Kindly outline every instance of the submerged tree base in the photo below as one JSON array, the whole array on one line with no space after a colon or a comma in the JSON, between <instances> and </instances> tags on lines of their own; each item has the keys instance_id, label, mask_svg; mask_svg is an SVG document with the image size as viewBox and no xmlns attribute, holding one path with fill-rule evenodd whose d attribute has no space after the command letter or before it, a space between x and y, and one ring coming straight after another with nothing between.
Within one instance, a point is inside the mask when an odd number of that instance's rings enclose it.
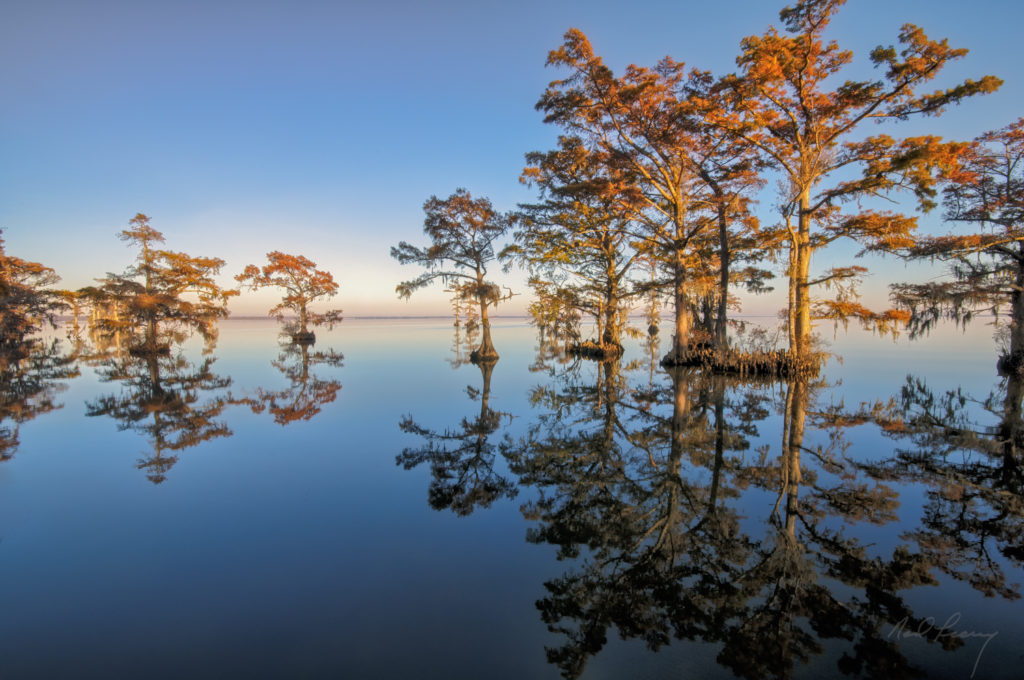
<instances>
[{"instance_id":1,"label":"submerged tree base","mask_svg":"<svg viewBox=\"0 0 1024 680\"><path fill-rule=\"evenodd\" d=\"M805 358L789 352L776 350L770 351L740 352L729 350L721 352L706 344L690 345L681 353L670 353L662 359L661 364L666 367L696 366L717 373L756 377L814 377L820 372L823 356L817 352Z\"/></svg>"},{"instance_id":2,"label":"submerged tree base","mask_svg":"<svg viewBox=\"0 0 1024 680\"><path fill-rule=\"evenodd\" d=\"M571 355L586 358L595 359L600 361L618 358L623 354L623 346L616 344L599 344L592 341L586 341L586 342L574 344L567 348L567 352Z\"/></svg>"},{"instance_id":3,"label":"submerged tree base","mask_svg":"<svg viewBox=\"0 0 1024 680\"><path fill-rule=\"evenodd\" d=\"M315 344L316 338L315 333L311 331L306 331L304 332L297 332L292 334L291 336L293 343L301 345L310 345Z\"/></svg>"}]
</instances>

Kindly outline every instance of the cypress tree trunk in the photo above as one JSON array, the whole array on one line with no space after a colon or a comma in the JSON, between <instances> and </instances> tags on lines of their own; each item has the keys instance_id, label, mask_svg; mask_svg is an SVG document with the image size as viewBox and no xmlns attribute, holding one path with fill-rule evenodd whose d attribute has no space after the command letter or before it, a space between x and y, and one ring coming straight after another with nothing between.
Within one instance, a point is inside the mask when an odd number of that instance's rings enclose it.
<instances>
[{"instance_id":1,"label":"cypress tree trunk","mask_svg":"<svg viewBox=\"0 0 1024 680\"><path fill-rule=\"evenodd\" d=\"M618 314L618 310L613 300L609 300L605 310L605 317L604 332L601 339L602 344L606 347L621 348L616 320Z\"/></svg>"},{"instance_id":2,"label":"cypress tree trunk","mask_svg":"<svg viewBox=\"0 0 1024 680\"><path fill-rule=\"evenodd\" d=\"M604 332L601 338L601 344L607 348L611 347L615 350L621 350L620 330L618 326L618 311L619 291L614 262L609 261L605 274L607 282L605 294L605 317Z\"/></svg>"},{"instance_id":3,"label":"cypress tree trunk","mask_svg":"<svg viewBox=\"0 0 1024 680\"><path fill-rule=\"evenodd\" d=\"M681 263L676 262L673 288L675 311L675 333L669 354L663 359L663 363L671 365L681 361L689 345L689 341L691 322L691 314L688 303L685 284L685 272Z\"/></svg>"},{"instance_id":4,"label":"cypress tree trunk","mask_svg":"<svg viewBox=\"0 0 1024 680\"><path fill-rule=\"evenodd\" d=\"M797 243L795 239L792 239L789 246L787 271L788 283L787 331L789 352L792 354L796 352L796 323L795 319L796 303L796 284L797 280L796 267L796 257Z\"/></svg>"},{"instance_id":5,"label":"cypress tree trunk","mask_svg":"<svg viewBox=\"0 0 1024 680\"><path fill-rule=\"evenodd\" d=\"M728 240L728 226L726 206L719 200L718 209L719 241L720 273L718 307L715 321L714 338L715 349L720 352L724 352L727 347L727 328L728 294L730 270L730 254Z\"/></svg>"},{"instance_id":6,"label":"cypress tree trunk","mask_svg":"<svg viewBox=\"0 0 1024 680\"><path fill-rule=\"evenodd\" d=\"M800 207L794 264L795 282L792 282L795 308L792 312L794 345L791 349L801 361L810 358L811 340L810 296L808 282L811 251L810 240L810 196L809 189L804 189L800 195Z\"/></svg>"},{"instance_id":7,"label":"cypress tree trunk","mask_svg":"<svg viewBox=\"0 0 1024 680\"><path fill-rule=\"evenodd\" d=\"M308 313L305 302L301 302L299 308L299 321L300 327L298 331L291 336L294 343L302 345L309 345L315 343L315 334L308 330Z\"/></svg>"},{"instance_id":8,"label":"cypress tree trunk","mask_svg":"<svg viewBox=\"0 0 1024 680\"><path fill-rule=\"evenodd\" d=\"M491 332L489 319L487 313L487 301L481 296L479 301L480 315L480 320L482 331L482 336L480 345L477 350L471 353L471 361L476 362L488 362L497 360L499 356L494 347L491 338Z\"/></svg>"},{"instance_id":9,"label":"cypress tree trunk","mask_svg":"<svg viewBox=\"0 0 1024 680\"><path fill-rule=\"evenodd\" d=\"M1008 353L999 360L999 372L1009 375L1024 375L1024 265L1019 260L1016 267L1014 286L1011 293L1011 308L1010 333ZM1017 251L1024 257L1024 246L1020 246Z\"/></svg>"},{"instance_id":10,"label":"cypress tree trunk","mask_svg":"<svg viewBox=\"0 0 1024 680\"><path fill-rule=\"evenodd\" d=\"M151 313L147 319L146 334L144 342L144 346L147 351L155 351L157 344L157 323L155 318Z\"/></svg>"}]
</instances>

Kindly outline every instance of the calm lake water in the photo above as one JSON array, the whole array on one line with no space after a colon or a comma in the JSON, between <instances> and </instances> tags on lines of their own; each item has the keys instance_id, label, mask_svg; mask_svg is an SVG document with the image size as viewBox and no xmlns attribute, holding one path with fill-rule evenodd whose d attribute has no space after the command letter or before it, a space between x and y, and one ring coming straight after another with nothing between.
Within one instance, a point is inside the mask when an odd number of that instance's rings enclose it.
<instances>
[{"instance_id":1,"label":"calm lake water","mask_svg":"<svg viewBox=\"0 0 1024 680\"><path fill-rule=\"evenodd\" d=\"M573 361L539 347L536 330L517 320L497 320L493 338L502 358L490 368L460 362L449 320L347 320L304 352L281 346L271 321L227 321L210 355L195 340L159 362L87 355L66 365L40 360L35 378L5 385L0 501L0 678L230 677L467 678L603 678L860 677L1019 678L1024 667L1024 604L1019 599L1024 551L1020 386L997 376L991 329L981 325L912 343L851 332L836 338L822 378L807 382L750 382L658 367L664 349L634 338L618 364Z\"/></svg>"}]
</instances>

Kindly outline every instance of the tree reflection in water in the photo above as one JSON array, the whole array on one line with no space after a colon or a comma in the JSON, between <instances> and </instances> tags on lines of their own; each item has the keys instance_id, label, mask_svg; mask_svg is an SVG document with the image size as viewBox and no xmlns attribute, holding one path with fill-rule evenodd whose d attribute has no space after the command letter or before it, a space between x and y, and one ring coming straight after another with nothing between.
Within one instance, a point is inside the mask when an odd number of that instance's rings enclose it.
<instances>
[{"instance_id":1,"label":"tree reflection in water","mask_svg":"<svg viewBox=\"0 0 1024 680\"><path fill-rule=\"evenodd\" d=\"M468 515L478 507L487 507L500 497L514 497L517 487L498 467L496 459L497 446L490 440L508 415L490 408L491 379L496 360L476 362L481 374L481 388L466 387L469 398L480 403L480 409L476 415L464 418L458 426L440 431L420 426L411 415L404 416L399 425L401 431L422 437L423 444L405 448L396 458L396 463L408 470L423 464L429 464L432 478L429 489L429 505L436 510L449 509L460 515Z\"/></svg>"},{"instance_id":2,"label":"tree reflection in water","mask_svg":"<svg viewBox=\"0 0 1024 680\"><path fill-rule=\"evenodd\" d=\"M621 365L618 361L558 363L558 353L541 342L532 370L547 379L529 392L535 415L524 436L493 442L502 418L488 404L492 364L481 364L482 390L468 389L480 402L480 413L443 432L422 427L407 415L401 430L424 438L424 445L404 449L396 461L406 468L431 465L430 506L465 514L522 491L528 542L553 546L570 567L544 584L546 595L536 603L542 619L559 640L546 653L565 677L578 677L606 644L611 630L656 650L678 639L715 644L719 664L741 678L791 678L803 665L824 663L842 675L889 679L921 675L895 631L910 631L934 648L952 652L964 646L965 638L935 625L909 602L920 601L919 586L936 586L943 573L968 582L984 595L1015 599L1020 595L1005 571L1022 567L1024 536L1022 377L1009 376L1001 393L975 403L956 391L937 398L920 381L910 380L900 399L853 412L828 401L838 392L822 378L759 382L679 367L665 375L649 360L657 356L657 338L650 338L646 357ZM890 459L867 463L848 432L875 421L887 435L907 444ZM922 518L899 534L891 528L899 518L900 495L916 487L929 489ZM781 443L765 443L759 430L774 412L781 417ZM997 415L997 425L982 427L973 420L982 408Z\"/></svg>"},{"instance_id":3,"label":"tree reflection in water","mask_svg":"<svg viewBox=\"0 0 1024 680\"><path fill-rule=\"evenodd\" d=\"M19 445L19 432L21 425L41 415L62 407L55 399L57 393L67 388L63 381L77 377L80 373L73 358L60 353L58 341L33 338L6 345L0 353L0 461L7 460L13 456Z\"/></svg>"},{"instance_id":4,"label":"tree reflection in water","mask_svg":"<svg viewBox=\"0 0 1024 680\"><path fill-rule=\"evenodd\" d=\"M876 479L856 474L846 456L842 429L865 420L842 418L840 408L810 408L822 385L794 379L777 389L784 426L780 454L763 446L753 460L746 458L759 421L767 417L772 387L686 369L673 369L668 388L628 389L614 362L600 365L597 384L591 388L566 379L534 401L545 408L527 437L508 448L509 463L521 483L535 488L538 499L523 506L524 515L538 524L528 532L528 541L556 545L560 559L575 558L577 566L545 584L548 594L537 605L550 630L563 637L563 644L548 649L548 658L567 677L579 677L589 659L603 648L613 626L621 637L642 639L653 651L677 638L719 644L718 662L742 678L791 677L797 665L825 653L826 639L847 642L836 666L841 673L880 678L908 677L916 673L889 634L900 623L951 650L964 644L961 638L930 629L898 592L934 582L935 555L898 547L887 557L870 552L869 545L841 530L844 523L881 524L895 520L896 492ZM827 445L812 447L803 442L808 428L828 433ZM759 496L768 499L757 514Z\"/></svg>"},{"instance_id":5,"label":"tree reflection in water","mask_svg":"<svg viewBox=\"0 0 1024 680\"><path fill-rule=\"evenodd\" d=\"M108 416L116 420L120 430L132 430L146 436L152 451L137 462L137 468L145 471L148 479L156 485L165 481L167 474L177 461L179 452L211 439L230 436L232 432L223 420L218 420L230 400L224 391L232 383L230 378L217 375L211 371L215 358L207 357L198 365L191 363L182 354L170 355L148 354L140 356L125 353L120 360L109 360L97 371L102 381L121 383L121 393L103 396L87 403L87 416Z\"/></svg>"},{"instance_id":6,"label":"tree reflection in water","mask_svg":"<svg viewBox=\"0 0 1024 680\"><path fill-rule=\"evenodd\" d=\"M927 489L927 500L921 525L904 533L902 537L933 557L936 567L953 578L968 583L985 595L1016 599L1020 597L1019 584L1009 583L1003 566L1024 567L1024 422L1022 418L1023 377L1016 372L1004 377L998 389L979 401L957 389L938 395L920 378L908 377L899 399L875 415L884 432L898 442L894 457L861 466L874 477L924 485Z\"/></svg>"},{"instance_id":7,"label":"tree reflection in water","mask_svg":"<svg viewBox=\"0 0 1024 680\"><path fill-rule=\"evenodd\" d=\"M340 381L324 379L309 371L312 367L323 366L338 368L343 365L344 355L330 348L320 351L311 351L311 344L303 342L290 342L283 344L278 358L270 363L289 380L290 386L281 390L258 389L255 397L241 399L242 403L249 405L254 413L270 412L278 424L285 425L298 421L308 421L321 412L323 406L334 401L341 386Z\"/></svg>"}]
</instances>

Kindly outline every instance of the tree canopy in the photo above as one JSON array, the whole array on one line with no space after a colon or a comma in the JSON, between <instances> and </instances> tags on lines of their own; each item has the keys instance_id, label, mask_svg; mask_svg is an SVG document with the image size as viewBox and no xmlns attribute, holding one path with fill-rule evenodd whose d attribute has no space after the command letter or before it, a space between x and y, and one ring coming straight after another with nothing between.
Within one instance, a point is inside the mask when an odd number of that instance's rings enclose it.
<instances>
[{"instance_id":1,"label":"tree canopy","mask_svg":"<svg viewBox=\"0 0 1024 680\"><path fill-rule=\"evenodd\" d=\"M845 0L806 0L779 12L786 33L771 28L763 35L744 38L737 62L740 71L723 79L721 87L730 106L718 113L715 123L755 149L784 177L782 203L784 241L789 253L790 304L788 325L791 351L808 354L813 320L858 318L866 324L885 327L906 318L897 311L872 312L858 302L854 285L866 270L858 266L833 267L820 275L811 275L811 256L815 251L840 238L850 238L870 248L910 243L917 217L862 207L858 200L903 189L913 192L922 208L932 208L941 171L953 168L966 145L926 135L897 139L886 134L862 135L863 124L874 120L904 121L913 116L934 116L969 97L995 91L1003 81L991 75L928 92L925 88L949 63L966 55L968 50L950 47L945 40L932 40L917 26L905 23L898 36L901 48L880 45L869 54L872 64L883 72L874 80L844 81L839 76L853 60L853 53L824 38L828 25ZM839 292L834 299L811 300L811 288L825 285ZM859 171L862 176L847 178L847 171Z\"/></svg>"},{"instance_id":2,"label":"tree canopy","mask_svg":"<svg viewBox=\"0 0 1024 680\"><path fill-rule=\"evenodd\" d=\"M52 269L41 264L9 255L5 251L2 238L0 238L0 355L6 358L21 354L20 349L28 336L40 330L45 323L55 324L55 315L61 305L60 297L45 287L56 284L60 279Z\"/></svg>"},{"instance_id":3,"label":"tree canopy","mask_svg":"<svg viewBox=\"0 0 1024 680\"><path fill-rule=\"evenodd\" d=\"M444 200L433 196L424 203L424 231L431 243L425 247L417 247L403 241L391 249L391 256L403 264L418 264L428 270L414 279L397 284L396 291L400 297L409 298L413 292L439 279L446 284L459 283L461 292L474 298L479 305L482 330L481 344L473 354L475 361L495 360L499 357L491 339L488 309L511 296L511 292L503 294L499 286L487 279L488 267L496 258L496 244L512 227L513 215L496 212L488 198L474 199L467 190L460 188Z\"/></svg>"},{"instance_id":4,"label":"tree canopy","mask_svg":"<svg viewBox=\"0 0 1024 680\"><path fill-rule=\"evenodd\" d=\"M947 279L916 284L897 284L893 286L893 297L897 304L910 311L910 328L913 335L928 333L939 320L946 319L965 325L978 313L991 313L1005 325L1004 367L1016 371L1024 367L1024 117L1008 126L979 136L965 153L963 163L950 176L943 198L947 223L963 227L975 225L975 230L934 237L921 237L908 247L897 250L905 257L935 259L948 265Z\"/></svg>"},{"instance_id":5,"label":"tree canopy","mask_svg":"<svg viewBox=\"0 0 1024 680\"><path fill-rule=\"evenodd\" d=\"M286 310L298 315L297 323L291 334L296 340L313 339L309 327L325 325L329 328L342 320L342 310L331 310L320 313L313 312L307 308L315 300L334 297L340 289L330 272L317 269L315 263L304 256L287 254L277 251L267 253L268 264L261 267L248 264L243 272L235 277L237 281L253 290L268 287L276 287L285 291L282 301L270 310L271 315L283 321Z\"/></svg>"},{"instance_id":6,"label":"tree canopy","mask_svg":"<svg viewBox=\"0 0 1024 680\"><path fill-rule=\"evenodd\" d=\"M216 339L216 321L228 316L227 301L239 292L222 288L214 279L225 263L219 258L196 256L158 248L164 241L163 234L151 226L149 217L140 213L130 220L128 228L119 233L120 239L139 249L135 262L121 274L109 274L100 281L103 298L112 305L112 312L102 320L102 326L110 333L120 332L130 337L130 349L137 353L168 352L172 341L179 340L189 333L198 332L209 344Z\"/></svg>"}]
</instances>

